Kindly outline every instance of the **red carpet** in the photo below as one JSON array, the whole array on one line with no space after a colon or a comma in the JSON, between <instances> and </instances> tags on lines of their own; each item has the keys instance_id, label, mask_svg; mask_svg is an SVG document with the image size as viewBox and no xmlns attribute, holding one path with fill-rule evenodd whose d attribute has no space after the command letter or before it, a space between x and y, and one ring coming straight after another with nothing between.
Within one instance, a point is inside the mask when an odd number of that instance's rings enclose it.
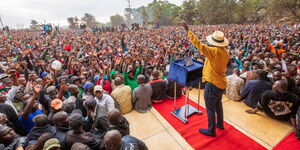
<instances>
[{"instance_id":1,"label":"red carpet","mask_svg":"<svg viewBox=\"0 0 300 150\"><path fill-rule=\"evenodd\" d=\"M295 132L290 133L287 137L286 137L276 146L275 146L273 150L299 150L300 148L300 141L297 140L294 135L295 135Z\"/></svg>"},{"instance_id":2,"label":"red carpet","mask_svg":"<svg viewBox=\"0 0 300 150\"><path fill-rule=\"evenodd\" d=\"M265 150L266 148L262 146L258 143L242 133L227 123L225 123L225 130L217 129L217 137L214 138L203 135L197 131L200 128L207 128L207 117L206 112L204 108L200 107L200 110L204 113L201 115L195 114L189 117L188 123L186 125L170 113L173 111L173 100L167 100L160 104L155 104L153 105L156 110L171 124L192 147L198 150L229 150L237 149L248 150ZM184 96L177 100L177 109L184 104ZM198 105L190 100L190 104L196 106Z\"/></svg>"}]
</instances>

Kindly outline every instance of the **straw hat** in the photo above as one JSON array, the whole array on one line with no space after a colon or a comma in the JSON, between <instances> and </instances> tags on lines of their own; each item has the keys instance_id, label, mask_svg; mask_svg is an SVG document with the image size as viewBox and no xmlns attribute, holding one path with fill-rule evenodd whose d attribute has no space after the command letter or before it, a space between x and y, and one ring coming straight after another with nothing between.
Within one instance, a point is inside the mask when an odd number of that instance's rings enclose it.
<instances>
[{"instance_id":1,"label":"straw hat","mask_svg":"<svg viewBox=\"0 0 300 150\"><path fill-rule=\"evenodd\" d=\"M206 37L207 42L214 46L221 47L226 47L229 43L227 38L225 36L224 38L224 33L220 31L215 31L214 33Z\"/></svg>"}]
</instances>

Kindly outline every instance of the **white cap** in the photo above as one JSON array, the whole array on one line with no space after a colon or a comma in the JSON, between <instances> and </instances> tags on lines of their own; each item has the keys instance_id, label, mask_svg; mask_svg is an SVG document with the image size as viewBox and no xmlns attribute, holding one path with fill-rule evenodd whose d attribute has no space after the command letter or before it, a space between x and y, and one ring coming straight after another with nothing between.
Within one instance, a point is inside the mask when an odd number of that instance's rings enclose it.
<instances>
[{"instance_id":1,"label":"white cap","mask_svg":"<svg viewBox=\"0 0 300 150\"><path fill-rule=\"evenodd\" d=\"M61 62L60 62L56 60L52 62L51 67L56 70L57 70L57 71L61 69L62 65Z\"/></svg>"}]
</instances>

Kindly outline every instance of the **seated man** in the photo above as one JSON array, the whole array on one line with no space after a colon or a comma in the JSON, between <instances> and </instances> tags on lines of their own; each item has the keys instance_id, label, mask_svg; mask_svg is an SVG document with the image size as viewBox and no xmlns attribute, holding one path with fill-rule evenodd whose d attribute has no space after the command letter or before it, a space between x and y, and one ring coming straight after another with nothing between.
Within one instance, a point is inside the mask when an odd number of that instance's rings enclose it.
<instances>
[{"instance_id":1,"label":"seated man","mask_svg":"<svg viewBox=\"0 0 300 150\"><path fill-rule=\"evenodd\" d=\"M146 147L145 143L138 139L134 137L129 135L122 137L119 131L117 130L110 130L112 131L108 131L104 137L104 141L105 149L108 150L127 150L131 149L144 150L148 150L147 145Z\"/></svg>"},{"instance_id":2,"label":"seated man","mask_svg":"<svg viewBox=\"0 0 300 150\"><path fill-rule=\"evenodd\" d=\"M166 82L163 80L159 79L159 72L157 70L153 70L152 74L153 80L147 83L150 84L152 88L153 93L152 94L152 102L155 103L159 103L163 102L163 101L166 96L165 97L166 86Z\"/></svg>"},{"instance_id":3,"label":"seated man","mask_svg":"<svg viewBox=\"0 0 300 150\"><path fill-rule=\"evenodd\" d=\"M273 86L273 90L269 90L263 93L260 100L260 103L264 112L270 117L279 120L286 120L291 119L291 121L295 131L296 131L296 114L300 104L300 100L298 96L292 93L287 91L288 87L288 85L287 81L283 80L279 80L275 82ZM258 109L256 109L253 111L248 110L247 112L252 113L256 113Z\"/></svg>"},{"instance_id":4,"label":"seated man","mask_svg":"<svg viewBox=\"0 0 300 150\"><path fill-rule=\"evenodd\" d=\"M244 98L244 103L249 106L253 108L256 108L258 104L260 98L263 93L268 90L271 90L272 88L271 84L267 81L266 80L266 72L261 69L257 70L254 73L256 80L252 80L248 81L242 91L241 96L243 100Z\"/></svg>"},{"instance_id":5,"label":"seated man","mask_svg":"<svg viewBox=\"0 0 300 150\"><path fill-rule=\"evenodd\" d=\"M88 132L84 132L83 128L82 127L82 115L81 115L78 113L73 113L69 118L70 123L69 124L72 130L68 131L65 138L66 144L67 149L70 149L74 143L79 142L88 145L91 149L96 150L100 149L101 142L100 138L99 138Z\"/></svg>"},{"instance_id":6,"label":"seated man","mask_svg":"<svg viewBox=\"0 0 300 150\"><path fill-rule=\"evenodd\" d=\"M226 95L229 99L237 101L241 100L241 94L240 94L243 89L244 85L244 80L239 77L240 72L239 69L235 68L233 71L233 74L226 77L228 82L226 90Z\"/></svg>"},{"instance_id":7,"label":"seated man","mask_svg":"<svg viewBox=\"0 0 300 150\"><path fill-rule=\"evenodd\" d=\"M116 77L114 81L115 83L116 88L112 91L111 95L119 106L122 113L123 114L129 113L132 109L132 91L130 87L128 86L123 84L123 80L119 77Z\"/></svg>"},{"instance_id":8,"label":"seated man","mask_svg":"<svg viewBox=\"0 0 300 150\"><path fill-rule=\"evenodd\" d=\"M128 135L129 135L129 123L126 119L125 117L121 116L121 114L119 110L114 108L115 109L110 110L108 113L108 119L110 126L109 130L117 130L121 133L122 137Z\"/></svg>"},{"instance_id":9,"label":"seated man","mask_svg":"<svg viewBox=\"0 0 300 150\"><path fill-rule=\"evenodd\" d=\"M127 71L128 65L127 61L126 64L125 71L123 71L124 83L125 85L129 85L133 91L138 85L139 85L137 81L137 76L141 73L142 67L140 64L139 66L136 71L136 72L132 69L134 69L134 65L131 67L133 68L128 70L130 71Z\"/></svg>"},{"instance_id":10,"label":"seated man","mask_svg":"<svg viewBox=\"0 0 300 150\"><path fill-rule=\"evenodd\" d=\"M145 84L145 76L143 75L138 75L137 80L139 85L140 86L135 89L134 88L133 95L133 101L134 109L139 112L142 113L144 113L151 109L152 107L151 99L152 95L152 88L150 84Z\"/></svg>"},{"instance_id":11,"label":"seated man","mask_svg":"<svg viewBox=\"0 0 300 150\"><path fill-rule=\"evenodd\" d=\"M167 84L167 88L165 92L167 98L170 99L174 99L174 94L175 96L174 90L175 86L174 86L176 82L175 82L172 80L168 79L166 80ZM178 84L176 84L176 98L178 98L182 96L182 86L181 86Z\"/></svg>"},{"instance_id":12,"label":"seated man","mask_svg":"<svg viewBox=\"0 0 300 150\"><path fill-rule=\"evenodd\" d=\"M95 110L95 118L102 117L104 116L105 118L107 115L107 113L110 109L115 108L115 103L113 99L110 95L103 93L103 89L101 85L96 85L94 89L94 98L97 104Z\"/></svg>"}]
</instances>

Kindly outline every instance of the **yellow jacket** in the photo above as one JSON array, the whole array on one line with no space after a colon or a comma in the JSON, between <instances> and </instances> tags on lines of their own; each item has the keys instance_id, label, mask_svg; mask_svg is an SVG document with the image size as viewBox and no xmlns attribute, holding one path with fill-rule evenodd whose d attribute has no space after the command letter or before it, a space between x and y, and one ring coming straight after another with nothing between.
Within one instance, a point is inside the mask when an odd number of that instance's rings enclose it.
<instances>
[{"instance_id":1,"label":"yellow jacket","mask_svg":"<svg viewBox=\"0 0 300 150\"><path fill-rule=\"evenodd\" d=\"M206 58L202 74L202 82L209 82L221 89L226 89L227 83L226 77L225 73L227 68L227 64L229 60L229 54L227 50L223 47L210 47L206 45L199 41L199 40L194 34L191 30L188 33L189 40Z\"/></svg>"}]
</instances>

